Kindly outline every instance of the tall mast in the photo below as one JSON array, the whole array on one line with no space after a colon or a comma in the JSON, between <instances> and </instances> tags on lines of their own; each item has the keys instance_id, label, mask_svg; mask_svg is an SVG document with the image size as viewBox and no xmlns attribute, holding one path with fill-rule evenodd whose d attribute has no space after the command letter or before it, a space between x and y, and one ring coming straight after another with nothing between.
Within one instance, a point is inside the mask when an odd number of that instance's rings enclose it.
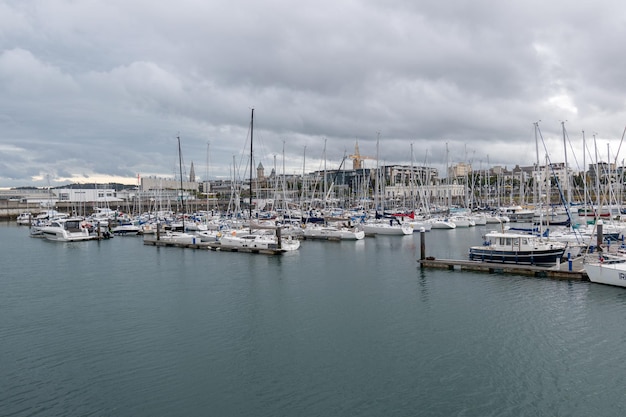
<instances>
[{"instance_id":1,"label":"tall mast","mask_svg":"<svg viewBox=\"0 0 626 417\"><path fill-rule=\"evenodd\" d=\"M583 208L586 210L588 202L587 177L587 173L586 175L587 170L586 161L586 146L585 133L583 129L582 133L583 145L583 181L584 201Z\"/></svg>"},{"instance_id":2,"label":"tall mast","mask_svg":"<svg viewBox=\"0 0 626 417\"><path fill-rule=\"evenodd\" d=\"M534 197L533 198L533 205L536 209L539 202L539 188L538 184L539 180L539 152L537 132L538 128L538 122L534 122L534 132L536 152L536 160L533 184Z\"/></svg>"},{"instance_id":3,"label":"tall mast","mask_svg":"<svg viewBox=\"0 0 626 417\"><path fill-rule=\"evenodd\" d=\"M562 126L562 130L564 146L564 154L565 160L564 158L565 166L565 174L567 191L566 196L567 194L567 201L566 203L568 207L571 203L571 195L570 178L568 168L567 150L566 133L565 128L564 121L561 122Z\"/></svg>"},{"instance_id":4,"label":"tall mast","mask_svg":"<svg viewBox=\"0 0 626 417\"><path fill-rule=\"evenodd\" d=\"M600 196L599 165L597 146L596 137L594 133L593 138L594 142L595 162L595 172L596 180L595 178L596 196L596 203L595 218L597 222L600 212Z\"/></svg>"},{"instance_id":5,"label":"tall mast","mask_svg":"<svg viewBox=\"0 0 626 417\"><path fill-rule=\"evenodd\" d=\"M210 186L209 181L210 170L209 172L210 164L210 142L207 142L206 170L206 174L204 190L206 194L206 203L207 213L209 210L209 190Z\"/></svg>"},{"instance_id":6,"label":"tall mast","mask_svg":"<svg viewBox=\"0 0 626 417\"><path fill-rule=\"evenodd\" d=\"M254 108L252 108L251 111L250 137L250 188L249 215L249 219L250 231L252 228L252 189L253 167L253 136Z\"/></svg>"},{"instance_id":7,"label":"tall mast","mask_svg":"<svg viewBox=\"0 0 626 417\"><path fill-rule=\"evenodd\" d=\"M178 144L179 163L180 183L181 202L182 208L182 225L183 233L185 230L185 224L184 222L186 210L184 200L183 184L182 165L182 156L180 138L181 137L177 136Z\"/></svg>"},{"instance_id":8,"label":"tall mast","mask_svg":"<svg viewBox=\"0 0 626 417\"><path fill-rule=\"evenodd\" d=\"M325 210L327 207L327 202L326 198L327 188L327 168L326 164L327 160L326 155L326 149L327 139L324 139L324 148L323 155L324 159L323 174L323 199L322 203Z\"/></svg>"}]
</instances>

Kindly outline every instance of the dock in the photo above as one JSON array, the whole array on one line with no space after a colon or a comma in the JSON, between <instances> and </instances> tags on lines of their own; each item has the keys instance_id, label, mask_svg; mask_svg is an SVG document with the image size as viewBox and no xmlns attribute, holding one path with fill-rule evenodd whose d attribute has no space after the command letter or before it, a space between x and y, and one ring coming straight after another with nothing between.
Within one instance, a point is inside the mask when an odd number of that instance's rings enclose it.
<instances>
[{"instance_id":1,"label":"dock","mask_svg":"<svg viewBox=\"0 0 626 417\"><path fill-rule=\"evenodd\" d=\"M144 245L164 247L173 247L215 251L228 252L233 252L250 253L272 255L278 255L287 252L283 249L269 249L247 248L224 246L217 242L207 242L185 243L168 242L154 238L148 238L144 237Z\"/></svg>"},{"instance_id":2,"label":"dock","mask_svg":"<svg viewBox=\"0 0 626 417\"><path fill-rule=\"evenodd\" d=\"M568 280L589 281L588 277L584 269L581 257L572 260L571 271L568 260L557 265L548 267L529 265L511 264L495 263L465 260L437 259L430 257L422 259L417 260L421 268L431 268L468 271L480 272L492 274L510 274L549 278L559 280Z\"/></svg>"}]
</instances>

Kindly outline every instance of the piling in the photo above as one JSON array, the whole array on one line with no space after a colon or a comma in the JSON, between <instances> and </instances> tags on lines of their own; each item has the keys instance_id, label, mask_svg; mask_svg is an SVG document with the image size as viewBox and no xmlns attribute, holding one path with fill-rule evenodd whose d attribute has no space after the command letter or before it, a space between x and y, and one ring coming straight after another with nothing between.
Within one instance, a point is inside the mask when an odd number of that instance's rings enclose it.
<instances>
[{"instance_id":1,"label":"piling","mask_svg":"<svg viewBox=\"0 0 626 417\"><path fill-rule=\"evenodd\" d=\"M279 246L277 246L279 250L282 249L282 241L281 232L281 228L279 225L276 229L277 245Z\"/></svg>"},{"instance_id":2,"label":"piling","mask_svg":"<svg viewBox=\"0 0 626 417\"><path fill-rule=\"evenodd\" d=\"M426 254L425 245L425 228L423 227L421 228L420 229L420 260L424 260L426 257L425 252ZM424 265L425 264L421 263L420 264L420 265L423 269Z\"/></svg>"},{"instance_id":3,"label":"piling","mask_svg":"<svg viewBox=\"0 0 626 417\"><path fill-rule=\"evenodd\" d=\"M596 224L597 228L597 239L596 246L598 251L602 253L603 233L603 224L602 220L598 220Z\"/></svg>"},{"instance_id":4,"label":"piling","mask_svg":"<svg viewBox=\"0 0 626 417\"><path fill-rule=\"evenodd\" d=\"M573 269L573 262L571 256L571 252L568 251L568 271L570 271L570 273Z\"/></svg>"}]
</instances>

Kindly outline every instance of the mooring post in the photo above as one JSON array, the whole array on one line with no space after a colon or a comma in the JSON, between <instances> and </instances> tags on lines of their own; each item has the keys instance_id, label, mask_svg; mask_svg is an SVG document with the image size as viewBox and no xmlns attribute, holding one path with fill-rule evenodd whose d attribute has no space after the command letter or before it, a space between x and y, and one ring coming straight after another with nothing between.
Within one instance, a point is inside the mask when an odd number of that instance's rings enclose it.
<instances>
[{"instance_id":1,"label":"mooring post","mask_svg":"<svg viewBox=\"0 0 626 417\"><path fill-rule=\"evenodd\" d=\"M597 246L597 250L602 253L603 233L603 224L602 220L598 220L596 224L597 226L597 243L596 241Z\"/></svg>"},{"instance_id":2,"label":"mooring post","mask_svg":"<svg viewBox=\"0 0 626 417\"><path fill-rule=\"evenodd\" d=\"M420 260L424 261L426 257L425 252L425 228L423 227L421 228L420 229ZM420 267L424 267L422 262L421 264L420 262Z\"/></svg>"},{"instance_id":3,"label":"mooring post","mask_svg":"<svg viewBox=\"0 0 626 417\"><path fill-rule=\"evenodd\" d=\"M160 240L160 221L157 220L156 225L156 239L157 241Z\"/></svg>"},{"instance_id":4,"label":"mooring post","mask_svg":"<svg viewBox=\"0 0 626 417\"><path fill-rule=\"evenodd\" d=\"M276 233L278 248L279 250L282 249L282 243L281 228L279 225L276 229Z\"/></svg>"},{"instance_id":5,"label":"mooring post","mask_svg":"<svg viewBox=\"0 0 626 417\"><path fill-rule=\"evenodd\" d=\"M568 271L570 271L570 273L573 269L573 262L571 256L571 252L568 251Z\"/></svg>"}]
</instances>

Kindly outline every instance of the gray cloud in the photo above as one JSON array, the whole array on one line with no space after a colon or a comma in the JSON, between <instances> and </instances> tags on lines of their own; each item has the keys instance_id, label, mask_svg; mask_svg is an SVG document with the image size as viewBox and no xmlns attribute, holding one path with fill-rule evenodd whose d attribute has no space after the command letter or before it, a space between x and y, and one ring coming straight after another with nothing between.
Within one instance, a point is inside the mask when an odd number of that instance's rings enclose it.
<instances>
[{"instance_id":1,"label":"gray cloud","mask_svg":"<svg viewBox=\"0 0 626 417\"><path fill-rule=\"evenodd\" d=\"M380 157L380 163L409 163L412 143L415 162L437 166L464 161L477 165L530 165L536 160L533 125L538 120L552 160L563 161L561 122L565 121L572 147L582 163L582 131L596 138L605 161L607 142L616 153L626 119L624 108L625 84L620 46L626 39L622 23L625 7L613 0L588 3L522 1L506 2L369 1L339 2L324 1L296 6L286 1L181 1L169 5L145 1L39 2L28 0L0 4L0 186L44 185L48 176L53 182L90 181L112 176L134 182L137 174L172 176L176 170L176 137L180 135L186 165L193 161L199 176L205 176L209 149L211 177L229 177L234 159L239 161L246 150L250 108L255 107L255 158L269 168L284 156L288 173L302 172L306 148L306 169L318 169L325 154L328 168L338 167L344 155L352 153L357 139L362 154Z\"/></svg>"}]
</instances>

